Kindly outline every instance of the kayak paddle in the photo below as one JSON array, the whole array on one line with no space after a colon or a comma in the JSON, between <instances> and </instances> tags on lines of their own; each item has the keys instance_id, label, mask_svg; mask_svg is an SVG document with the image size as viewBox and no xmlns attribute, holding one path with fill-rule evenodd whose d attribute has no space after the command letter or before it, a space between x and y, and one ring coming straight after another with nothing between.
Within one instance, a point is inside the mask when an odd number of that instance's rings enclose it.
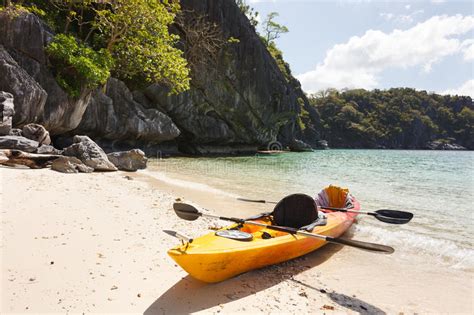
<instances>
[{"instance_id":1,"label":"kayak paddle","mask_svg":"<svg viewBox=\"0 0 474 315\"><path fill-rule=\"evenodd\" d=\"M379 244L365 242L338 238L302 231L295 228L279 226L269 225L257 222L231 217L224 217L201 213L197 208L192 205L184 203L174 203L173 207L177 215L184 220L193 221L202 216L204 217L215 218L223 220L230 221L241 224L246 224L259 226L278 231L283 232L321 239L328 242L344 245L375 252L391 254L395 250L391 247Z\"/></svg>"},{"instance_id":2,"label":"kayak paddle","mask_svg":"<svg viewBox=\"0 0 474 315\"><path fill-rule=\"evenodd\" d=\"M412 213L403 211L395 210L383 209L377 210L373 212L368 212L352 210L345 208L323 207L319 207L322 209L343 212L347 212L370 215L374 217L380 221L387 223L394 224L405 224L409 222L414 216ZM262 200L257 200L242 198L237 198L238 200L247 202L262 203L268 203L277 204L277 202Z\"/></svg>"}]
</instances>

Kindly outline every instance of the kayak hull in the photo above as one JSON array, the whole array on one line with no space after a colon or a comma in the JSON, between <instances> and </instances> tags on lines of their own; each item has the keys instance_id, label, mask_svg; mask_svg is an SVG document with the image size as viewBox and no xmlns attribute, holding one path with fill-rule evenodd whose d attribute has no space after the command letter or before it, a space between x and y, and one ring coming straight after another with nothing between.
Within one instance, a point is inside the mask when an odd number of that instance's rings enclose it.
<instances>
[{"instance_id":1,"label":"kayak hull","mask_svg":"<svg viewBox=\"0 0 474 315\"><path fill-rule=\"evenodd\" d=\"M168 251L169 256L179 265L194 278L209 283L222 281L248 271L283 262L301 256L318 249L328 243L323 240L311 237L289 234L251 225L245 225L239 230L252 234L254 238L250 241L239 241L217 236L213 232L194 239L192 243L174 247ZM339 237L351 226L357 214L338 212L327 212L327 225L315 227L312 232L318 234L334 237ZM262 238L263 232L272 236L271 238ZM261 223L270 224L270 222L262 220L256 220ZM356 201L354 210L359 210L359 205ZM224 229L235 228L235 224Z\"/></svg>"}]
</instances>

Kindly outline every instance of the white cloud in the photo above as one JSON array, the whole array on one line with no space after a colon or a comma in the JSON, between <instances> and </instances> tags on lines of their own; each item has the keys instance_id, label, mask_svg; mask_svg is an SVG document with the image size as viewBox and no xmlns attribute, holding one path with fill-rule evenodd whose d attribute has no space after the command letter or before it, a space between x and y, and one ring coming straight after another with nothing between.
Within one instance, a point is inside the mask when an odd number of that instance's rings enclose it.
<instances>
[{"instance_id":1,"label":"white cloud","mask_svg":"<svg viewBox=\"0 0 474 315\"><path fill-rule=\"evenodd\" d=\"M462 45L463 56L465 61L470 61L474 60L474 39L468 39L463 42Z\"/></svg>"},{"instance_id":2,"label":"white cloud","mask_svg":"<svg viewBox=\"0 0 474 315\"><path fill-rule=\"evenodd\" d=\"M419 67L428 73L434 64L447 56L459 53L468 46L458 37L474 29L474 16L444 16L435 16L407 30L395 30L390 33L385 33L378 30L368 30L364 35L351 37L348 42L336 45L327 51L324 61L318 64L315 69L297 76L306 92L314 92L328 87L341 88L354 88L358 87L370 89L378 86L378 75L384 70L390 68L402 68Z\"/></svg>"},{"instance_id":3,"label":"white cloud","mask_svg":"<svg viewBox=\"0 0 474 315\"><path fill-rule=\"evenodd\" d=\"M425 10L416 10L409 14L401 14L397 15L392 13L387 13L383 12L378 15L387 21L394 22L398 24L410 24L414 22L417 16L423 14Z\"/></svg>"},{"instance_id":4,"label":"white cloud","mask_svg":"<svg viewBox=\"0 0 474 315\"><path fill-rule=\"evenodd\" d=\"M440 93L443 94L458 95L469 96L474 99L474 79L472 79L467 81L459 87L454 89L450 89L442 92Z\"/></svg>"},{"instance_id":5,"label":"white cloud","mask_svg":"<svg viewBox=\"0 0 474 315\"><path fill-rule=\"evenodd\" d=\"M404 8L408 10L412 7L410 6L412 5L408 4L403 7L406 7Z\"/></svg>"}]
</instances>

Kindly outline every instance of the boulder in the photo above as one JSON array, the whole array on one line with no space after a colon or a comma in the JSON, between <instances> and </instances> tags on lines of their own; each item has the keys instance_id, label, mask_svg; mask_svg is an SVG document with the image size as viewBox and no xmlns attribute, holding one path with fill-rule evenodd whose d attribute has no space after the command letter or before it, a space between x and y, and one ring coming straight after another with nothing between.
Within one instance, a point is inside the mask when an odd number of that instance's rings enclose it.
<instances>
[{"instance_id":1,"label":"boulder","mask_svg":"<svg viewBox=\"0 0 474 315\"><path fill-rule=\"evenodd\" d=\"M0 136L9 135L10 131L12 128L12 120L14 113L13 95L6 92L0 91Z\"/></svg>"},{"instance_id":2,"label":"boulder","mask_svg":"<svg viewBox=\"0 0 474 315\"><path fill-rule=\"evenodd\" d=\"M41 154L55 154L59 155L62 154L62 151L57 149L50 145L44 145L44 144L37 148L36 153Z\"/></svg>"},{"instance_id":3,"label":"boulder","mask_svg":"<svg viewBox=\"0 0 474 315\"><path fill-rule=\"evenodd\" d=\"M0 149L12 149L19 150L31 153L35 152L38 148L39 144L38 142L21 136L13 136L10 135L6 136L0 136Z\"/></svg>"},{"instance_id":4,"label":"boulder","mask_svg":"<svg viewBox=\"0 0 474 315\"><path fill-rule=\"evenodd\" d=\"M289 148L291 151L298 152L303 152L312 151L312 150L311 146L300 140L295 139L289 144Z\"/></svg>"},{"instance_id":5,"label":"boulder","mask_svg":"<svg viewBox=\"0 0 474 315\"><path fill-rule=\"evenodd\" d=\"M40 145L42 144L47 145L51 144L51 140L49 134L49 132L41 125L32 123L24 126L23 125L22 131L22 135L27 138L33 140L37 141Z\"/></svg>"},{"instance_id":6,"label":"boulder","mask_svg":"<svg viewBox=\"0 0 474 315\"><path fill-rule=\"evenodd\" d=\"M136 171L139 169L145 169L147 165L147 159L143 151L138 149L134 149L129 151L115 152L107 154L108 159L120 170L129 171Z\"/></svg>"},{"instance_id":7,"label":"boulder","mask_svg":"<svg viewBox=\"0 0 474 315\"><path fill-rule=\"evenodd\" d=\"M68 156L73 156L79 158L83 163L97 171L115 171L118 169L109 161L105 152L93 141L87 136L82 136L76 135L73 139L73 144L63 150L63 155Z\"/></svg>"},{"instance_id":8,"label":"boulder","mask_svg":"<svg viewBox=\"0 0 474 315\"><path fill-rule=\"evenodd\" d=\"M22 130L18 128L12 128L9 133L9 135L14 136L22 136Z\"/></svg>"},{"instance_id":9,"label":"boulder","mask_svg":"<svg viewBox=\"0 0 474 315\"><path fill-rule=\"evenodd\" d=\"M90 173L94 171L94 169L82 163L82 161L77 158L73 157L69 157L63 156L53 161L51 168L53 170L64 173L76 173L80 172L85 173Z\"/></svg>"}]
</instances>

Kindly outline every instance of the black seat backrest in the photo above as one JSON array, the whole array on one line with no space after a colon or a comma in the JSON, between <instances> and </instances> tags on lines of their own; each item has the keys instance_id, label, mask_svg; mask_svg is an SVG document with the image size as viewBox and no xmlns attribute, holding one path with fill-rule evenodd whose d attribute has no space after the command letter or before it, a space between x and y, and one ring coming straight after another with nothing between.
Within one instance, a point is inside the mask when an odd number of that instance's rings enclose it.
<instances>
[{"instance_id":1,"label":"black seat backrest","mask_svg":"<svg viewBox=\"0 0 474 315\"><path fill-rule=\"evenodd\" d=\"M296 228L300 228L309 224L318 219L317 207L313 198L304 194L292 194L282 199L275 207L272 213L275 226L276 225Z\"/></svg>"}]
</instances>

